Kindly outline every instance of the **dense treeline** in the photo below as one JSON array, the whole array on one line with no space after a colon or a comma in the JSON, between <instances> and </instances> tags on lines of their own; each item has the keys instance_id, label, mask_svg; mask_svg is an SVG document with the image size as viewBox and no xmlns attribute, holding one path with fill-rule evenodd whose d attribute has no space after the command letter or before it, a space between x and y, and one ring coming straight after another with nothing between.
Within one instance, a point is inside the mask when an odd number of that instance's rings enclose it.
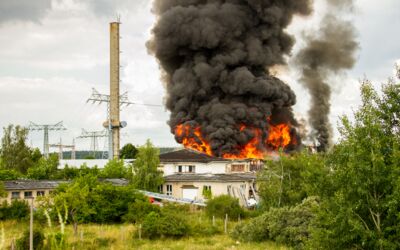
<instances>
[{"instance_id":1,"label":"dense treeline","mask_svg":"<svg viewBox=\"0 0 400 250\"><path fill-rule=\"evenodd\" d=\"M362 104L354 113L354 119L343 116L339 128L340 140L331 150L323 154L314 154L303 152L289 156L281 155L278 159L268 162L264 171L259 175L260 191L262 201L261 209L265 211L262 215L237 226L232 233L233 238L250 241L272 240L283 243L298 249L400 249L400 243L400 123L400 85L391 80L383 86L379 95L370 82L366 80L361 85Z\"/></svg>"}]
</instances>

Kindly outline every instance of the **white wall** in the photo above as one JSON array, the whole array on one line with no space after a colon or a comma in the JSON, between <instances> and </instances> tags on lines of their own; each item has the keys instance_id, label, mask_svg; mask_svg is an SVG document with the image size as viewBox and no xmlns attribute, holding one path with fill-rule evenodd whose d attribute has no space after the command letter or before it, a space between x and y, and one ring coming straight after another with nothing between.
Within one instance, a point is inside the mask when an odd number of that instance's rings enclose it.
<instances>
[{"instance_id":1,"label":"white wall","mask_svg":"<svg viewBox=\"0 0 400 250\"><path fill-rule=\"evenodd\" d=\"M100 169L104 168L106 164L107 164L109 160L107 159L81 159L77 160L60 160L59 162L58 169L64 169L67 164L70 167L79 168L84 164L86 164L88 168L93 168L96 166ZM125 165L127 166L134 160L132 160L126 159L128 160L124 160Z\"/></svg>"},{"instance_id":2,"label":"white wall","mask_svg":"<svg viewBox=\"0 0 400 250\"><path fill-rule=\"evenodd\" d=\"M220 162L200 163L191 162L193 163L183 162L181 163L174 163L160 164L164 166L163 167L164 176L169 175L171 175L177 173L177 166L182 165L182 166L193 165L195 166L195 173L202 174L206 173L217 174L222 174L226 172L226 166L229 165L225 162Z\"/></svg>"}]
</instances>

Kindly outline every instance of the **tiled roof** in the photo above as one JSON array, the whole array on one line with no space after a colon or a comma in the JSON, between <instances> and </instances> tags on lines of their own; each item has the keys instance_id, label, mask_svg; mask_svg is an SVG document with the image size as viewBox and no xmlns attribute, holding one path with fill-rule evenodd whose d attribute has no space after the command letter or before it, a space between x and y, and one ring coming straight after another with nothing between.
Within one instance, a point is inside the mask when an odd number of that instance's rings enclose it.
<instances>
[{"instance_id":1,"label":"tiled roof","mask_svg":"<svg viewBox=\"0 0 400 250\"><path fill-rule=\"evenodd\" d=\"M54 189L58 187L58 185L63 184L61 183L66 183L69 181L61 180L17 180L13 181L4 181L4 184L5 190L27 190L48 189Z\"/></svg>"},{"instance_id":2,"label":"tiled roof","mask_svg":"<svg viewBox=\"0 0 400 250\"><path fill-rule=\"evenodd\" d=\"M195 151L187 149L182 149L176 151L160 154L160 161L161 163L166 162L199 162L206 163L219 161L221 162L226 161L230 161L225 159L211 156Z\"/></svg>"},{"instance_id":3,"label":"tiled roof","mask_svg":"<svg viewBox=\"0 0 400 250\"><path fill-rule=\"evenodd\" d=\"M234 182L247 181L251 181L256 179L256 175L253 173L244 173L238 174L234 173L236 174L177 174L165 176L164 178L166 182L171 181L175 181L182 182L187 181L206 182L204 181L211 182Z\"/></svg>"},{"instance_id":4,"label":"tiled roof","mask_svg":"<svg viewBox=\"0 0 400 250\"><path fill-rule=\"evenodd\" d=\"M4 186L5 190L41 190L41 189L45 190L49 189L52 190L57 188L60 184L64 183L68 183L71 181L61 180L14 180L12 181L4 181ZM107 182L110 183L115 186L125 186L129 184L128 180L124 179L108 178L110 179L100 179L99 181Z\"/></svg>"}]
</instances>

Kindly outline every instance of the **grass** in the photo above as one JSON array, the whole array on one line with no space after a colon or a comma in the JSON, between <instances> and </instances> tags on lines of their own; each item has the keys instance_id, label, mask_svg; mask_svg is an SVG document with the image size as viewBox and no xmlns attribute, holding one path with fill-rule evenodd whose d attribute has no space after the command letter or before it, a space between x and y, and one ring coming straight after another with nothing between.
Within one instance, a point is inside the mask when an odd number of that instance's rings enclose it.
<instances>
[{"instance_id":1,"label":"grass","mask_svg":"<svg viewBox=\"0 0 400 250\"><path fill-rule=\"evenodd\" d=\"M79 225L78 230L78 235L74 237L72 225L66 226L66 233L68 245L68 249L86 249L101 250L105 249L118 250L132 249L149 250L202 250L206 249L213 250L227 249L254 250L260 249L265 250L283 250L288 248L270 242L258 243L244 243L235 241L225 234L219 234L208 237L188 237L180 239L165 239L153 240L143 239L139 240L136 232L137 228L132 224L108 225L88 224L86 225ZM12 241L18 239L29 226L27 222L6 221L0 223L0 229L4 226L5 236L5 249L10 249ZM49 234L49 229L45 227L45 234Z\"/></svg>"}]
</instances>

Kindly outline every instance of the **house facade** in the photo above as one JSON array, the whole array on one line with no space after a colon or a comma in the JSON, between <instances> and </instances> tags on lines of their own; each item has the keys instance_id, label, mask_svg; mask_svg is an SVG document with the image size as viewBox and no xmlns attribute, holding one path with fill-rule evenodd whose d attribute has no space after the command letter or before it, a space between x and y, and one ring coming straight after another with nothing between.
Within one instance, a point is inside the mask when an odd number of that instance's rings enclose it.
<instances>
[{"instance_id":1,"label":"house facade","mask_svg":"<svg viewBox=\"0 0 400 250\"><path fill-rule=\"evenodd\" d=\"M211 196L228 195L238 198L242 205L247 205L248 201L256 195L256 188L255 184L256 176L256 171L262 168L262 162L255 160L232 160L209 156L198 152L186 149L182 149L160 155L160 165L159 169L164 173L165 184L160 188L160 192L178 198L196 200L205 200Z\"/></svg>"}]
</instances>

